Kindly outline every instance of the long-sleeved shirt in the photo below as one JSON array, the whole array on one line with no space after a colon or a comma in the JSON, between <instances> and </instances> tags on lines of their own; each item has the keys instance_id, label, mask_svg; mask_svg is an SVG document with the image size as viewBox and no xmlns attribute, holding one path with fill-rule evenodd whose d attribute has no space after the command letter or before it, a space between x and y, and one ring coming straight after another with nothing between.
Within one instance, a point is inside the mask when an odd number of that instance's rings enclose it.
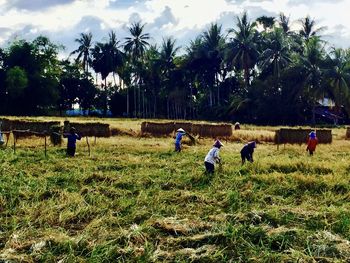
<instances>
[{"instance_id":1,"label":"long-sleeved shirt","mask_svg":"<svg viewBox=\"0 0 350 263\"><path fill-rule=\"evenodd\" d=\"M70 133L68 134L64 134L63 137L68 139L67 146L69 148L75 148L76 146L76 141L81 139L81 136L77 135L79 134L73 133L75 134Z\"/></svg>"},{"instance_id":2,"label":"long-sleeved shirt","mask_svg":"<svg viewBox=\"0 0 350 263\"><path fill-rule=\"evenodd\" d=\"M208 153L206 156L204 161L212 164L215 164L216 161L220 160L219 153L219 151L220 149L216 147L213 147Z\"/></svg>"},{"instance_id":3,"label":"long-sleeved shirt","mask_svg":"<svg viewBox=\"0 0 350 263\"><path fill-rule=\"evenodd\" d=\"M318 139L316 138L309 138L307 145L307 150L314 151L315 151L316 147L316 146L318 143Z\"/></svg>"},{"instance_id":4,"label":"long-sleeved shirt","mask_svg":"<svg viewBox=\"0 0 350 263\"><path fill-rule=\"evenodd\" d=\"M185 133L180 132L179 131L176 135L175 143L178 144L180 144L181 141L184 134Z\"/></svg>"},{"instance_id":5,"label":"long-sleeved shirt","mask_svg":"<svg viewBox=\"0 0 350 263\"><path fill-rule=\"evenodd\" d=\"M248 158L253 159L253 155L255 146L255 142L250 142L246 144L245 144L243 148L241 149L240 153L245 156L250 157Z\"/></svg>"}]
</instances>

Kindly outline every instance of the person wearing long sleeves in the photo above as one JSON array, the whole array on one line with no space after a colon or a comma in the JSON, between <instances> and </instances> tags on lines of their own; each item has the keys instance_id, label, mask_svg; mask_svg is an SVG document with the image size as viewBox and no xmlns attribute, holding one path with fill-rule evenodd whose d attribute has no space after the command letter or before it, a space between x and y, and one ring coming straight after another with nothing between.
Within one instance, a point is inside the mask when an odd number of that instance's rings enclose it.
<instances>
[{"instance_id":1,"label":"person wearing long sleeves","mask_svg":"<svg viewBox=\"0 0 350 263\"><path fill-rule=\"evenodd\" d=\"M218 140L217 139L213 145L213 148L209 151L205 158L204 162L207 174L208 173L214 173L215 165L215 163L220 163L221 161L219 154L220 148L224 145Z\"/></svg>"},{"instance_id":2,"label":"person wearing long sleeves","mask_svg":"<svg viewBox=\"0 0 350 263\"><path fill-rule=\"evenodd\" d=\"M318 140L316 136L316 132L312 131L309 135L309 139L308 139L306 151L308 151L310 155L311 157L316 149L316 145L318 144Z\"/></svg>"},{"instance_id":3,"label":"person wearing long sleeves","mask_svg":"<svg viewBox=\"0 0 350 263\"><path fill-rule=\"evenodd\" d=\"M242 165L244 164L247 159L249 162L253 162L253 156L254 150L256 147L256 143L255 141L251 141L244 145L240 152L241 153Z\"/></svg>"},{"instance_id":4,"label":"person wearing long sleeves","mask_svg":"<svg viewBox=\"0 0 350 263\"><path fill-rule=\"evenodd\" d=\"M179 128L177 131L175 139L175 150L176 152L180 152L182 148L181 146L181 142L182 138L186 133L182 128Z\"/></svg>"},{"instance_id":5,"label":"person wearing long sleeves","mask_svg":"<svg viewBox=\"0 0 350 263\"><path fill-rule=\"evenodd\" d=\"M76 142L77 140L81 140L81 136L76 133L76 129L73 127L71 127L70 132L71 133L66 133L62 135L64 136L62 137L67 138L67 155L73 157L75 156L76 148Z\"/></svg>"}]
</instances>

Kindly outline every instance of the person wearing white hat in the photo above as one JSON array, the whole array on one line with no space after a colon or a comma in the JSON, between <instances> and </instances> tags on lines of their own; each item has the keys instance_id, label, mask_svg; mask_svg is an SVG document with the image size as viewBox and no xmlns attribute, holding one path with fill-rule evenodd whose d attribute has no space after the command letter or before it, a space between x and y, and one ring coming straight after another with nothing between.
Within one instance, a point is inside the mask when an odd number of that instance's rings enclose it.
<instances>
[{"instance_id":1,"label":"person wearing white hat","mask_svg":"<svg viewBox=\"0 0 350 263\"><path fill-rule=\"evenodd\" d=\"M175 150L176 152L180 152L181 150L181 142L182 138L186 133L184 129L180 128L177 131L177 133L175 139Z\"/></svg>"},{"instance_id":2,"label":"person wearing white hat","mask_svg":"<svg viewBox=\"0 0 350 263\"><path fill-rule=\"evenodd\" d=\"M220 159L219 154L220 148L224 145L218 140L217 139L213 145L213 148L209 151L205 158L204 162L206 170L206 172L210 173L214 173L215 163L220 163L221 161L221 157Z\"/></svg>"}]
</instances>

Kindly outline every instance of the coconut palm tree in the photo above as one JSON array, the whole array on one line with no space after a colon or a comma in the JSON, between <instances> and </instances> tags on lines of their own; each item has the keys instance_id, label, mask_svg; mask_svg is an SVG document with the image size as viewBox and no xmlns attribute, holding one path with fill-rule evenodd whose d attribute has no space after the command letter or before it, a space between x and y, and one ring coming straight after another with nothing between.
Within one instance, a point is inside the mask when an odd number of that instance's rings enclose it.
<instances>
[{"instance_id":1,"label":"coconut palm tree","mask_svg":"<svg viewBox=\"0 0 350 263\"><path fill-rule=\"evenodd\" d=\"M219 76L221 72L221 65L224 59L225 39L222 33L222 26L215 23L210 25L209 29L202 34L203 42L203 47L206 53L207 61L208 61L207 66L207 73L210 77L209 79L210 83L209 92L210 102L211 107L212 105L212 87L216 86L217 90L217 103L219 106L220 102Z\"/></svg>"},{"instance_id":2,"label":"coconut palm tree","mask_svg":"<svg viewBox=\"0 0 350 263\"><path fill-rule=\"evenodd\" d=\"M333 48L329 54L327 60L327 68L325 72L326 78L328 83L328 87L329 95L334 101L338 106L345 106L347 112L350 113L350 87L348 83L350 83L350 51L346 50Z\"/></svg>"},{"instance_id":3,"label":"coconut palm tree","mask_svg":"<svg viewBox=\"0 0 350 263\"><path fill-rule=\"evenodd\" d=\"M316 28L316 22L315 20L310 18L310 16L306 16L306 17L298 21L301 23L302 28L299 32L300 36L303 37L304 40L307 41L311 38L318 35L321 31L325 30L325 27L322 27Z\"/></svg>"},{"instance_id":4,"label":"coconut palm tree","mask_svg":"<svg viewBox=\"0 0 350 263\"><path fill-rule=\"evenodd\" d=\"M139 102L137 108L136 97L136 88L134 94L134 107L135 111L134 116L140 113L140 101L141 93L140 84L142 80L140 79L141 63L143 57L147 47L149 46L148 39L149 41L150 37L148 33L144 33L145 24L141 24L140 21L132 24L128 29L131 36L125 38L124 49L131 59L134 71L134 80L138 87L139 93Z\"/></svg>"},{"instance_id":5,"label":"coconut palm tree","mask_svg":"<svg viewBox=\"0 0 350 263\"><path fill-rule=\"evenodd\" d=\"M263 71L270 71L275 79L275 88L277 88L279 79L282 71L284 69L291 63L291 44L285 34L283 30L279 28L275 28L274 31L265 36L265 42L263 46L263 50L259 59L259 65Z\"/></svg>"},{"instance_id":6,"label":"coconut palm tree","mask_svg":"<svg viewBox=\"0 0 350 263\"><path fill-rule=\"evenodd\" d=\"M230 51L230 55L228 57L233 63L237 69L241 69L243 70L245 89L250 85L251 70L255 65L257 61L258 57L258 49L257 45L258 39L258 33L255 28L257 23L253 22L250 22L245 11L241 17L237 16L236 18L237 22L236 24L236 28L231 29L228 31L234 35L231 41L228 46Z\"/></svg>"},{"instance_id":7,"label":"coconut palm tree","mask_svg":"<svg viewBox=\"0 0 350 263\"><path fill-rule=\"evenodd\" d=\"M306 43L305 48L303 54L299 55L298 63L301 67L301 72L299 73L303 75L304 82L303 86L305 95L309 98L312 105L312 123L315 124L315 108L318 100L323 99L327 93L325 82L325 60L326 52L324 48L323 42L317 37L311 37Z\"/></svg>"},{"instance_id":8,"label":"coconut palm tree","mask_svg":"<svg viewBox=\"0 0 350 263\"><path fill-rule=\"evenodd\" d=\"M76 57L76 62L80 62L82 66L85 73L87 73L89 69L89 65L91 61L92 38L92 33L88 32L90 33L82 33L80 34L80 38L75 39L75 42L79 43L79 48L70 53L72 54L70 55L77 54L78 54L77 59Z\"/></svg>"}]
</instances>

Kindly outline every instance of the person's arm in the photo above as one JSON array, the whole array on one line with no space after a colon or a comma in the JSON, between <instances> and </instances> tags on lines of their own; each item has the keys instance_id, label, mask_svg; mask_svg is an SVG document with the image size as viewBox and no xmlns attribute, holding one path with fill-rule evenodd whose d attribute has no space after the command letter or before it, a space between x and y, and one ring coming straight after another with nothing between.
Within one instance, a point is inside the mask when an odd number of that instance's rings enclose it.
<instances>
[{"instance_id":1,"label":"person's arm","mask_svg":"<svg viewBox=\"0 0 350 263\"><path fill-rule=\"evenodd\" d=\"M221 161L221 159L219 155L219 150L216 150L214 154L214 158L217 163L220 163Z\"/></svg>"},{"instance_id":2,"label":"person's arm","mask_svg":"<svg viewBox=\"0 0 350 263\"><path fill-rule=\"evenodd\" d=\"M75 135L77 140L81 140L81 136L80 135L76 133Z\"/></svg>"}]
</instances>

